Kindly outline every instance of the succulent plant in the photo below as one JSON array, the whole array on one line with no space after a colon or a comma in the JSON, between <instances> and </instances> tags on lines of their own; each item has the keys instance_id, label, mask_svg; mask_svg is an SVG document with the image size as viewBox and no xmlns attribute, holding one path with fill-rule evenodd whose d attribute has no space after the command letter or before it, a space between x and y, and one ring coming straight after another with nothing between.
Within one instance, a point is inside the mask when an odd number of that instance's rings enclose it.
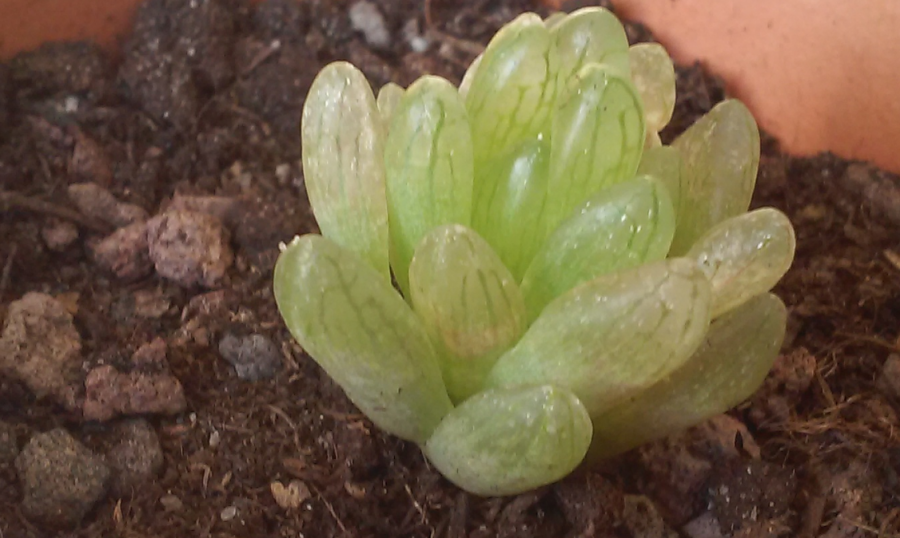
<instances>
[{"instance_id":1,"label":"succulent plant","mask_svg":"<svg viewBox=\"0 0 900 538\"><path fill-rule=\"evenodd\" d=\"M658 135L671 118L675 100L675 67L660 44L629 45L619 20L603 8L589 8L543 20L535 14L522 14L498 32L457 87L442 78L426 75L405 89L390 83L375 96L361 72L346 62L331 63L316 77L305 104L301 127L306 188L322 235L308 234L284 246L273 276L277 304L292 335L379 428L420 445L435 468L460 487L481 496L513 494L555 481L570 473L587 457L606 458L723 412L749 396L763 381L782 343L786 314L784 304L769 291L790 267L796 243L790 221L774 208L748 211L759 161L759 133L748 108L734 99L720 103L666 147Z\"/></svg>"}]
</instances>

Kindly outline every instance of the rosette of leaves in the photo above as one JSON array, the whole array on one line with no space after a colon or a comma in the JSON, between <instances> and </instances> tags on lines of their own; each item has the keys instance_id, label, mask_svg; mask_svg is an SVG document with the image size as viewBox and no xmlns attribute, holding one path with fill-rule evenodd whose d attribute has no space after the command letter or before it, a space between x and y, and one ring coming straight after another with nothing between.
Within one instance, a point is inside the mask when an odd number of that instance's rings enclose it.
<instances>
[{"instance_id":1,"label":"rosette of leaves","mask_svg":"<svg viewBox=\"0 0 900 538\"><path fill-rule=\"evenodd\" d=\"M724 100L666 147L657 134L670 120L675 100L675 73L667 52L657 44L629 45L620 22L606 9L589 8L545 20L525 13L500 30L457 87L440 77L424 76L406 89L390 83L375 94L360 71L343 61L326 66L316 79L305 102L301 130L306 189L322 234L300 236L284 247L274 272L276 303L292 335L379 428L420 445L433 465L458 486L480 495L513 494L555 481L572 471L587 456L606 458L721 413L748 397L762 382L779 350L785 328L785 306L769 291L790 267L796 242L790 222L771 207L748 212L759 160L759 135L754 119L740 101Z\"/></svg>"}]
</instances>

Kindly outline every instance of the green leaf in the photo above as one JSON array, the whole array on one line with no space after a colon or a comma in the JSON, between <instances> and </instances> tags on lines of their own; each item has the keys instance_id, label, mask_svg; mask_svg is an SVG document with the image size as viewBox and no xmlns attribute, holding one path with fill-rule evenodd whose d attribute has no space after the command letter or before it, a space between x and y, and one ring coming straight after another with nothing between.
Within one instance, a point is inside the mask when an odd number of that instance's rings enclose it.
<instances>
[{"instance_id":1,"label":"green leaf","mask_svg":"<svg viewBox=\"0 0 900 538\"><path fill-rule=\"evenodd\" d=\"M713 295L712 317L716 317L740 305L752 297L770 290L788 270L793 260L796 244L794 230L788 218L778 210L771 208L763 208L723 221L711 229L698 240L686 256L697 260L700 267L711 280Z\"/></svg>"},{"instance_id":2,"label":"green leaf","mask_svg":"<svg viewBox=\"0 0 900 538\"><path fill-rule=\"evenodd\" d=\"M685 188L684 182L685 176L683 168L683 162L678 151L670 146L659 146L645 149L637 172L638 175L648 175L657 179L665 186L675 210L676 227L678 216L681 212L681 194Z\"/></svg>"},{"instance_id":3,"label":"green leaf","mask_svg":"<svg viewBox=\"0 0 900 538\"><path fill-rule=\"evenodd\" d=\"M592 64L582 69L570 87L568 94L561 100L553 119L550 165L550 184L543 228L549 233L589 197L606 187L633 178L640 161L645 138L644 118L639 96L629 81L613 74L606 68Z\"/></svg>"},{"instance_id":4,"label":"green leaf","mask_svg":"<svg viewBox=\"0 0 900 538\"><path fill-rule=\"evenodd\" d=\"M524 13L501 29L488 44L466 95L466 105L472 127L476 165L489 158L506 153L523 141L534 138L547 127L556 96L556 56L551 54L549 33L540 17L532 13Z\"/></svg>"},{"instance_id":5,"label":"green leaf","mask_svg":"<svg viewBox=\"0 0 900 538\"><path fill-rule=\"evenodd\" d=\"M700 344L709 324L710 288L708 280L692 260L678 258L647 264L635 269L604 275L571 290L548 305L515 347L500 358L488 377L488 387L504 387L549 384L570 390L578 397L593 416L628 398L635 396L679 367Z\"/></svg>"},{"instance_id":6,"label":"green leaf","mask_svg":"<svg viewBox=\"0 0 900 538\"><path fill-rule=\"evenodd\" d=\"M648 131L655 132L661 131L669 122L674 110L676 93L674 64L663 46L657 43L640 43L629 48L629 58L633 82L642 100Z\"/></svg>"},{"instance_id":7,"label":"green leaf","mask_svg":"<svg viewBox=\"0 0 900 538\"><path fill-rule=\"evenodd\" d=\"M670 255L682 255L688 251L697 239L714 225L728 218L744 213L748 208L755 185L760 153L759 132L755 121L748 109L741 102L732 99L721 102L678 137L672 144L681 154L685 165L685 178L682 189L678 227Z\"/></svg>"},{"instance_id":8,"label":"green leaf","mask_svg":"<svg viewBox=\"0 0 900 538\"><path fill-rule=\"evenodd\" d=\"M521 286L527 307L529 321L534 320L549 302L577 285L601 275L635 267L645 263L665 259L675 230L674 210L665 187L659 181L648 176L642 176L606 189L594 196L558 227L537 254L523 277Z\"/></svg>"},{"instance_id":9,"label":"green leaf","mask_svg":"<svg viewBox=\"0 0 900 538\"><path fill-rule=\"evenodd\" d=\"M458 402L482 389L486 375L498 357L518 340L525 328L525 308L521 293L513 277L487 243L472 230L460 225L448 225L437 228L425 236L416 250L410 269L411 296L413 308L422 320L437 349L447 390L452 400Z\"/></svg>"},{"instance_id":10,"label":"green leaf","mask_svg":"<svg viewBox=\"0 0 900 538\"><path fill-rule=\"evenodd\" d=\"M303 108L301 131L303 153L302 157L306 188L315 217L323 234L343 247L360 255L379 272L383 281L390 282L388 256L388 223L383 160L383 129L373 93L363 74L348 62L335 62L325 67L314 80Z\"/></svg>"},{"instance_id":11,"label":"green leaf","mask_svg":"<svg viewBox=\"0 0 900 538\"><path fill-rule=\"evenodd\" d=\"M469 66L464 74L459 86L458 92L461 98L465 101L476 73L479 68L483 58L483 53L477 56Z\"/></svg>"},{"instance_id":12,"label":"green leaf","mask_svg":"<svg viewBox=\"0 0 900 538\"><path fill-rule=\"evenodd\" d=\"M627 402L621 404L594 419L594 440L589 458L595 460L613 456L652 440L662 438L700 423L733 407L749 397L762 384L780 349L784 337L787 313L783 303L773 294L764 294L757 297L714 321L704 342L693 356L681 367L664 380Z\"/></svg>"},{"instance_id":13,"label":"green leaf","mask_svg":"<svg viewBox=\"0 0 900 538\"><path fill-rule=\"evenodd\" d=\"M568 14L564 12L553 12L548 16L544 19L544 23L547 28L551 30L560 23L568 17Z\"/></svg>"},{"instance_id":14,"label":"green leaf","mask_svg":"<svg viewBox=\"0 0 900 538\"><path fill-rule=\"evenodd\" d=\"M513 274L518 283L546 236L540 228L540 219L545 207L549 169L550 147L548 141L535 139L523 143L512 152L489 161L479 169L475 184L474 205L472 226L490 244Z\"/></svg>"},{"instance_id":15,"label":"green leaf","mask_svg":"<svg viewBox=\"0 0 900 538\"><path fill-rule=\"evenodd\" d=\"M567 83L588 64L603 64L625 77L630 75L628 41L624 28L618 19L607 9L600 7L587 7L575 11L550 26L552 46L559 58L559 89L565 88Z\"/></svg>"},{"instance_id":16,"label":"green leaf","mask_svg":"<svg viewBox=\"0 0 900 538\"><path fill-rule=\"evenodd\" d=\"M465 108L454 86L442 78L426 75L410 86L400 102L393 119L385 148L385 164L391 240L391 262L398 284L408 297L408 269L416 246L425 234L439 225L454 223L468 226L471 222L473 182L473 156L472 139Z\"/></svg>"},{"instance_id":17,"label":"green leaf","mask_svg":"<svg viewBox=\"0 0 900 538\"><path fill-rule=\"evenodd\" d=\"M381 429L405 439L421 443L427 439L442 418L452 407L443 384L436 356L422 323L394 289L374 269L355 254L319 235L307 235L295 239L281 254L275 267L274 292L279 310L293 336L307 352L344 390L352 402Z\"/></svg>"},{"instance_id":18,"label":"green leaf","mask_svg":"<svg viewBox=\"0 0 900 538\"><path fill-rule=\"evenodd\" d=\"M377 96L376 102L385 132L389 129L393 116L405 92L404 88L393 82L389 82L380 89Z\"/></svg>"},{"instance_id":19,"label":"green leaf","mask_svg":"<svg viewBox=\"0 0 900 538\"><path fill-rule=\"evenodd\" d=\"M552 386L538 386L504 390L490 390L472 397L446 416L425 446L426 456L443 475L466 491L483 496L494 496L518 494L558 480L570 473L582 460L591 441L591 421L582 404L569 392Z\"/></svg>"}]
</instances>

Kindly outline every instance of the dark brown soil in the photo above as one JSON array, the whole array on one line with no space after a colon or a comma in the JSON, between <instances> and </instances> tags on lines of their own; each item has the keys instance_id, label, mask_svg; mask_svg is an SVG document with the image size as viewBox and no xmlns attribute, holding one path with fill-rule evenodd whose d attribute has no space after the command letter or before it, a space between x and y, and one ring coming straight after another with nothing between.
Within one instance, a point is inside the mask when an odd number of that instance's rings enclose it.
<instances>
[{"instance_id":1,"label":"dark brown soil","mask_svg":"<svg viewBox=\"0 0 900 538\"><path fill-rule=\"evenodd\" d=\"M373 50L349 24L347 0L270 0L254 8L236 0L148 0L117 64L87 44L48 45L0 67L0 320L11 302L34 290L55 295L74 315L86 368L101 364L122 365L135 350L161 336L168 345L168 367L184 388L188 409L177 416L150 418L164 453L160 476L102 499L75 530L57 531L27 520L20 505L22 489L13 466L0 457L0 538L65 536L178 537L552 537L775 536L826 537L900 536L900 450L896 370L882 368L900 348L900 223L893 221L900 179L829 155L797 159L780 154L776 142L765 139L755 204L784 209L797 229L798 247L795 265L776 290L791 309L789 334L778 366L757 396L727 417L568 478L560 484L508 499L481 499L461 492L428 466L417 447L380 433L352 407L336 386L294 345L279 320L270 289L278 242L316 229L303 190L297 127L302 100L317 69L333 59L348 59L361 67L376 88L391 79L405 85L427 71L456 81L495 29L522 11L542 9L526 0L377 1L392 36L390 47ZM68 184L92 180L153 216L176 195L221 195L237 201L221 214L236 259L212 297L199 287L183 287L154 275L123 281L99 267L90 246L112 229L92 215L80 214L66 194ZM119 422L89 423L49 401L37 401L24 386L0 375L0 420L11 425L20 450L32 435L62 426L93 451L104 452ZM286 366L273 378L246 382L223 357L219 342L256 334L272 339ZM724 96L720 85L696 67L680 69L677 116L664 139L680 131ZM278 506L271 484L292 482L305 499L295 508ZM427 52L412 52L403 28L431 39ZM75 223L80 237L68 243L65 223ZM632 40L649 39L641 27L631 26Z\"/></svg>"}]
</instances>

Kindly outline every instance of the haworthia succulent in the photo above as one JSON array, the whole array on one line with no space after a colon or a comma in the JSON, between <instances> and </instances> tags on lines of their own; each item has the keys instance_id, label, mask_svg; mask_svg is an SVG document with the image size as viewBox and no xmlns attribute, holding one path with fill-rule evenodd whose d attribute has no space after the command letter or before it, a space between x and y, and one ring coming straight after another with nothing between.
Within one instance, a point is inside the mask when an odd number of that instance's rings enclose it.
<instances>
[{"instance_id":1,"label":"haworthia succulent","mask_svg":"<svg viewBox=\"0 0 900 538\"><path fill-rule=\"evenodd\" d=\"M713 299L712 316L716 317L738 306L753 297L771 289L788 270L794 257L796 241L792 225L784 214L774 208L763 208L725 220L712 228L697 241L686 256L698 261L701 269L705 271L712 284Z\"/></svg>"},{"instance_id":2,"label":"haworthia succulent","mask_svg":"<svg viewBox=\"0 0 900 538\"><path fill-rule=\"evenodd\" d=\"M306 189L317 221L322 233L343 247L358 254L377 270L384 282L390 281L388 254L388 224L383 157L383 129L373 93L363 74L348 62L335 62L325 67L314 80L303 108L301 131L303 153L302 158Z\"/></svg>"},{"instance_id":3,"label":"haworthia succulent","mask_svg":"<svg viewBox=\"0 0 900 538\"><path fill-rule=\"evenodd\" d=\"M784 337L786 320L786 310L782 302L773 294L765 294L757 297L713 322L704 342L697 351L683 366L636 398L621 404L594 418L594 440L589 458L596 460L616 455L646 442L663 437L692 426L729 409L750 396L762 383L776 358Z\"/></svg>"},{"instance_id":4,"label":"haworthia succulent","mask_svg":"<svg viewBox=\"0 0 900 538\"><path fill-rule=\"evenodd\" d=\"M721 221L745 212L748 208L755 185L759 160L760 148L759 132L755 120L745 105L734 99L721 102L678 137L672 144L680 153L684 161L686 174L681 195L681 211L678 217L678 226L670 255L681 255L688 251L697 239L710 228Z\"/></svg>"},{"instance_id":5,"label":"haworthia succulent","mask_svg":"<svg viewBox=\"0 0 900 538\"><path fill-rule=\"evenodd\" d=\"M420 443L426 440L443 417L452 407L443 384L436 356L422 323L400 296L378 272L356 255L322 236L308 235L295 239L282 253L275 268L274 291L279 310L293 336L309 354L344 390L351 401L379 427L402 438Z\"/></svg>"},{"instance_id":6,"label":"haworthia succulent","mask_svg":"<svg viewBox=\"0 0 900 538\"><path fill-rule=\"evenodd\" d=\"M551 53L549 32L540 17L531 12L518 17L498 32L487 46L466 94L466 105L472 126L476 165L493 156L504 154L523 141L533 138L546 129L556 96L556 56Z\"/></svg>"},{"instance_id":7,"label":"haworthia succulent","mask_svg":"<svg viewBox=\"0 0 900 538\"><path fill-rule=\"evenodd\" d=\"M551 231L589 197L602 189L633 177L640 162L645 136L644 120L639 97L629 81L598 65L591 64L581 70L566 96L562 98L553 118L550 166L550 183L546 210L543 216L543 229Z\"/></svg>"},{"instance_id":8,"label":"haworthia succulent","mask_svg":"<svg viewBox=\"0 0 900 538\"><path fill-rule=\"evenodd\" d=\"M663 46L656 43L640 43L629 48L629 56L632 80L642 100L648 132L659 132L670 122L674 109L676 93L674 64Z\"/></svg>"},{"instance_id":9,"label":"haworthia succulent","mask_svg":"<svg viewBox=\"0 0 900 538\"><path fill-rule=\"evenodd\" d=\"M666 188L675 210L675 220L677 228L678 216L681 212L681 193L685 190L684 180L685 176L683 168L683 162L678 151L670 146L660 146L644 150L637 174L650 176L662 182Z\"/></svg>"},{"instance_id":10,"label":"haworthia succulent","mask_svg":"<svg viewBox=\"0 0 900 538\"><path fill-rule=\"evenodd\" d=\"M550 25L552 46L559 59L558 83L560 90L584 67L590 64L604 64L623 77L628 77L630 73L627 37L623 26L609 10L599 7L587 7L575 11Z\"/></svg>"},{"instance_id":11,"label":"haworthia succulent","mask_svg":"<svg viewBox=\"0 0 900 538\"><path fill-rule=\"evenodd\" d=\"M556 26L568 17L568 14L564 12L555 12L552 13L544 19L544 23L547 28L552 30Z\"/></svg>"},{"instance_id":12,"label":"haworthia succulent","mask_svg":"<svg viewBox=\"0 0 900 538\"><path fill-rule=\"evenodd\" d=\"M473 157L472 138L465 108L454 86L442 78L426 75L410 86L395 111L384 152L391 241L391 264L397 281L403 291L408 293L408 268L417 244L428 231L439 225L453 223L469 226L472 209L473 177Z\"/></svg>"},{"instance_id":13,"label":"haworthia succulent","mask_svg":"<svg viewBox=\"0 0 900 538\"><path fill-rule=\"evenodd\" d=\"M376 102L385 132L388 131L394 113L404 95L405 91L402 87L395 83L389 82L380 89L376 98Z\"/></svg>"},{"instance_id":14,"label":"haworthia succulent","mask_svg":"<svg viewBox=\"0 0 900 538\"><path fill-rule=\"evenodd\" d=\"M582 461L590 443L592 433L590 419L583 405L568 391L553 386L538 386L501 390L489 390L470 398L446 416L425 446L425 453L434 466L447 478L467 491L484 496L510 495L524 492L560 479L569 473Z\"/></svg>"},{"instance_id":15,"label":"haworthia succulent","mask_svg":"<svg viewBox=\"0 0 900 538\"><path fill-rule=\"evenodd\" d=\"M572 289L548 305L515 347L499 358L488 379L488 387L504 387L549 384L571 390L594 416L649 387L682 365L699 344L709 325L710 283L693 260L677 258L644 265L638 268L602 276Z\"/></svg>"},{"instance_id":16,"label":"haworthia succulent","mask_svg":"<svg viewBox=\"0 0 900 538\"><path fill-rule=\"evenodd\" d=\"M546 235L540 227L540 218L545 209L549 174L550 145L545 139L534 139L523 143L513 151L489 161L479 170L475 187L472 227L488 241L519 282L533 256L541 246Z\"/></svg>"},{"instance_id":17,"label":"haworthia succulent","mask_svg":"<svg viewBox=\"0 0 900 538\"><path fill-rule=\"evenodd\" d=\"M437 349L445 384L452 400L461 401L480 390L486 375L498 357L518 340L525 328L525 308L521 293L512 275L489 245L471 229L458 225L440 226L426 235L417 248L410 267L410 288L413 308L422 320Z\"/></svg>"},{"instance_id":18,"label":"haworthia succulent","mask_svg":"<svg viewBox=\"0 0 900 538\"><path fill-rule=\"evenodd\" d=\"M534 320L549 302L577 285L604 274L627 269L665 258L674 234L674 210L665 186L657 180L648 176L642 176L606 189L591 198L569 218L558 227L535 256L522 280L522 290L527 306L529 321Z\"/></svg>"},{"instance_id":19,"label":"haworthia succulent","mask_svg":"<svg viewBox=\"0 0 900 538\"><path fill-rule=\"evenodd\" d=\"M458 92L461 98L465 101L472 83L475 77L475 74L481 64L483 57L483 53L477 56L469 66L464 74L459 86Z\"/></svg>"}]
</instances>

